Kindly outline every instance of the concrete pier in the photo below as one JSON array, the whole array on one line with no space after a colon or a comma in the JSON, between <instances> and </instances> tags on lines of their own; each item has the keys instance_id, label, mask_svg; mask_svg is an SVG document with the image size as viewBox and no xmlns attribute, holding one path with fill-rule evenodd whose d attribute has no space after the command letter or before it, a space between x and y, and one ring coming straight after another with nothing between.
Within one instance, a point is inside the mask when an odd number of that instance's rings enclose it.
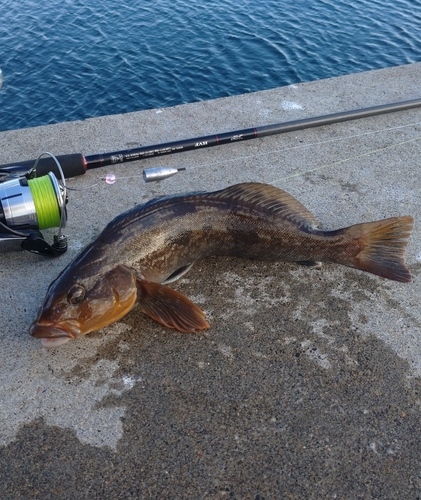
<instances>
[{"instance_id":1,"label":"concrete pier","mask_svg":"<svg viewBox=\"0 0 421 500\"><path fill-rule=\"evenodd\" d=\"M0 471L0 499L128 499L416 499L421 497L421 284L421 112L420 108L411 110L100 169L69 181L68 222L69 252L56 259L43 258L24 252L0 253ZM294 265L213 257L196 263L187 275L171 285L205 310L211 327L205 334L184 334L162 327L135 309L117 323L54 350L47 350L27 334L49 284L86 244L92 241L112 218L127 209L159 195L200 190L214 190L243 181L267 182L287 190L309 208L327 230L398 215L413 215L415 222L406 257L415 282L405 285L332 264L316 270ZM0 164L31 159L48 150L56 155L79 152L86 155L182 139L418 98L421 90L421 63L300 84L218 100L0 133ZM144 184L141 170L155 166L183 167L187 170L159 183ZM118 180L111 186L102 179L112 171Z\"/></svg>"}]
</instances>

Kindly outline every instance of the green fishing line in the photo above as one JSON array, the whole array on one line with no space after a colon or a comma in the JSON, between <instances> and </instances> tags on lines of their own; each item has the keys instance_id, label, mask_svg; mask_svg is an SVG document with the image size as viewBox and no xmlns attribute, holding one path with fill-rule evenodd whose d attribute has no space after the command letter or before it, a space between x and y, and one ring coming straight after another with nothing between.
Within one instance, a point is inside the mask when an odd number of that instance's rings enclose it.
<instances>
[{"instance_id":1,"label":"green fishing line","mask_svg":"<svg viewBox=\"0 0 421 500\"><path fill-rule=\"evenodd\" d=\"M60 226L60 213L57 199L53 185L49 176L45 174L45 176L29 180L28 183L33 199L37 216L39 229L43 229Z\"/></svg>"}]
</instances>

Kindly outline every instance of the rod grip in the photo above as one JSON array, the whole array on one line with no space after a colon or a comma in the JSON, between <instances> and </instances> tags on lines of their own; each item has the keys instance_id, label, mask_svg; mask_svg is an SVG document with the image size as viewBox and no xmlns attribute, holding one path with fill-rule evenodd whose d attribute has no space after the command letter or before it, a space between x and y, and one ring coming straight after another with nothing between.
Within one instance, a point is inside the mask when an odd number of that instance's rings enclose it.
<instances>
[{"instance_id":1,"label":"rod grip","mask_svg":"<svg viewBox=\"0 0 421 500\"><path fill-rule=\"evenodd\" d=\"M75 177L76 176L85 174L87 169L85 159L83 155L79 153L73 153L75 154L60 155L56 157L62 167L65 178ZM52 157L48 156L49 157L43 157L38 161L36 176L39 177L46 175L51 171L55 174L58 179L61 179L61 175L55 161ZM36 160L28 160L23 162L16 162L3 165L0 165L0 172L21 173L23 174L34 167Z\"/></svg>"}]
</instances>

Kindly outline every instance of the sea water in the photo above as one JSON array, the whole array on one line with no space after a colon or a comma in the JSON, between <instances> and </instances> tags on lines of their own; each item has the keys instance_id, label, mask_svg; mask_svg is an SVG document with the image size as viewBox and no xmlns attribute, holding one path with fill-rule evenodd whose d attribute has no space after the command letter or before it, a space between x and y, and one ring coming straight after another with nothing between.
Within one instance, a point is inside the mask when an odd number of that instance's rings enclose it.
<instances>
[{"instance_id":1,"label":"sea water","mask_svg":"<svg viewBox=\"0 0 421 500\"><path fill-rule=\"evenodd\" d=\"M421 0L95 0L0 0L0 67L3 72L4 82L0 94L0 131L173 105L239 94L323 78L421 61Z\"/></svg>"}]
</instances>

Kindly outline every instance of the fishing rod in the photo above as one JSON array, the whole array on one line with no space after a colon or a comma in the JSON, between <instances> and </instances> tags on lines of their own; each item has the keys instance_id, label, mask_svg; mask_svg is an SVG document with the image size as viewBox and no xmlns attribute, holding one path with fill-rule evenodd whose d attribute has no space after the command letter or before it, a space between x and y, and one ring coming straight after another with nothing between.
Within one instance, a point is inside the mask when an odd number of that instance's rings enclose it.
<instances>
[{"instance_id":1,"label":"fishing rod","mask_svg":"<svg viewBox=\"0 0 421 500\"><path fill-rule=\"evenodd\" d=\"M383 114L412 109L421 106L421 98L346 111L331 114L261 126L181 140L113 152L85 156L79 153L57 156L66 178L85 174L87 170L123 163L194 150L202 149L240 141L244 141L284 133L375 116ZM34 167L35 160L0 165L0 182L6 180L8 176L25 175ZM36 171L36 177L45 175L52 171L59 179L60 173L53 158L40 158ZM143 174L145 181L158 180L168 177L165 169L160 173L156 171L153 176L147 172Z\"/></svg>"},{"instance_id":2,"label":"fishing rod","mask_svg":"<svg viewBox=\"0 0 421 500\"><path fill-rule=\"evenodd\" d=\"M209 147L320 126L410 109L421 106L421 99L406 101L292 121L183 140L103 154L84 156L80 153L68 155L55 156L50 153L43 153L38 159L22 162L18 165L8 164L0 166L0 243L0 250L5 250L21 248L40 255L55 256L63 254L67 249L67 238L60 233L67 220L66 205L68 201L65 182L65 178L84 174L87 170L137 160ZM143 170L143 177L146 182L159 181L175 174L185 168L156 167ZM59 234L54 236L54 244L48 244L39 230L59 226ZM56 179L62 180L60 185ZM46 154L48 158L41 158Z\"/></svg>"}]
</instances>

